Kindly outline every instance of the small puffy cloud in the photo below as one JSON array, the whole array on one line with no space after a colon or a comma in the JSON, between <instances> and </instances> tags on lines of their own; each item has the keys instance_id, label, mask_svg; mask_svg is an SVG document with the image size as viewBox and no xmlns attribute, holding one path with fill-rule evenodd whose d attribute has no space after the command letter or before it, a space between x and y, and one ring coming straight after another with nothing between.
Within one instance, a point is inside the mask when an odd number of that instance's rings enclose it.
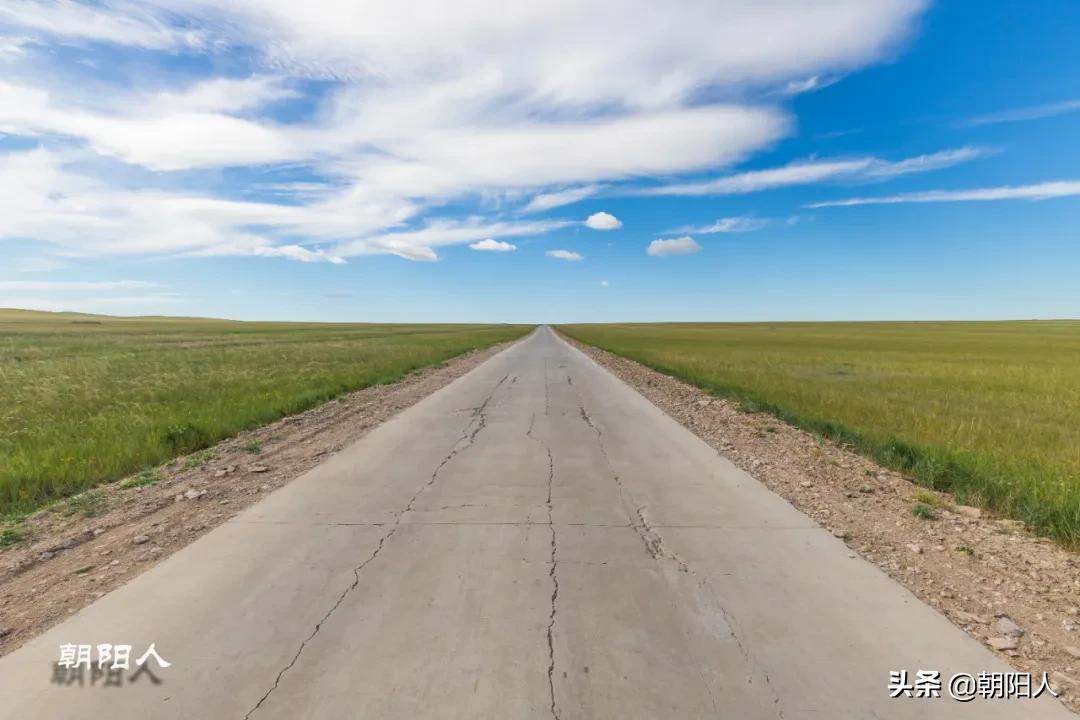
<instances>
[{"instance_id":1,"label":"small puffy cloud","mask_svg":"<svg viewBox=\"0 0 1080 720\"><path fill-rule=\"evenodd\" d=\"M673 255L684 255L697 253L701 250L701 246L690 236L684 236L679 238L667 239L660 239L652 241L647 248L646 253L651 256L658 257L663 257Z\"/></svg>"},{"instance_id":2,"label":"small puffy cloud","mask_svg":"<svg viewBox=\"0 0 1080 720\"><path fill-rule=\"evenodd\" d=\"M506 252L510 252L516 250L517 246L510 243L489 238L476 242L472 243L468 246L474 250L478 251L497 252L501 253Z\"/></svg>"},{"instance_id":3,"label":"small puffy cloud","mask_svg":"<svg viewBox=\"0 0 1080 720\"><path fill-rule=\"evenodd\" d=\"M583 256L575 252L562 249L558 249L554 250L550 250L545 253L548 257L568 261L579 261L583 259Z\"/></svg>"},{"instance_id":4,"label":"small puffy cloud","mask_svg":"<svg viewBox=\"0 0 1080 720\"><path fill-rule=\"evenodd\" d=\"M622 227L622 223L614 216L605 212L598 212L589 216L585 223L587 227L596 230L614 230Z\"/></svg>"},{"instance_id":5,"label":"small puffy cloud","mask_svg":"<svg viewBox=\"0 0 1080 720\"><path fill-rule=\"evenodd\" d=\"M609 281L607 280L601 280L599 284L600 284L601 287L605 288L609 287Z\"/></svg>"}]
</instances>

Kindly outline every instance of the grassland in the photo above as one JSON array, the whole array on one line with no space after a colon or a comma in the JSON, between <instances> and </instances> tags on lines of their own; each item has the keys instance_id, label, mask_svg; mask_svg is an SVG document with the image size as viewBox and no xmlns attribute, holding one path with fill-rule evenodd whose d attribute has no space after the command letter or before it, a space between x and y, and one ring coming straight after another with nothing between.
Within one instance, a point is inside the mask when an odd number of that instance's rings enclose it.
<instances>
[{"instance_id":1,"label":"grassland","mask_svg":"<svg viewBox=\"0 0 1080 720\"><path fill-rule=\"evenodd\" d=\"M985 506L1024 521L1069 547L1080 548L1080 321L1034 321L1026 322L828 323L575 325L559 327L565 334L681 378L718 395L737 398L745 409L768 411L791 423L850 446L885 465L911 474L922 485L954 492L960 502Z\"/></svg>"},{"instance_id":2,"label":"grassland","mask_svg":"<svg viewBox=\"0 0 1080 720\"><path fill-rule=\"evenodd\" d=\"M204 447L240 431L294 413L353 390L395 380L416 369L438 363L465 352L521 336L530 329L525 326L248 323L200 319L124 318L0 310L0 515L14 515Z\"/></svg>"}]
</instances>

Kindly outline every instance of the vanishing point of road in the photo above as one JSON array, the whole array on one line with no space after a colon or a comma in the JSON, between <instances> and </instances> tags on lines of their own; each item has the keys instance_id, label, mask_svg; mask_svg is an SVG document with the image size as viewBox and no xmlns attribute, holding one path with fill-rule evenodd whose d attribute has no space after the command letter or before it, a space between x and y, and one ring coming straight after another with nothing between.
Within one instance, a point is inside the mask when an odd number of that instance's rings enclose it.
<instances>
[{"instance_id":1,"label":"vanishing point of road","mask_svg":"<svg viewBox=\"0 0 1080 720\"><path fill-rule=\"evenodd\" d=\"M0 717L20 720L85 718L390 719L438 718L657 719L689 718L858 720L874 718L1073 718L1053 699L961 702L948 698L889 699L889 670L939 670L946 683L953 673L1009 670L994 655L871 565L552 332L543 327L260 502L0 661ZM55 684L52 668L64 643L154 645L172 666L121 687Z\"/></svg>"}]
</instances>

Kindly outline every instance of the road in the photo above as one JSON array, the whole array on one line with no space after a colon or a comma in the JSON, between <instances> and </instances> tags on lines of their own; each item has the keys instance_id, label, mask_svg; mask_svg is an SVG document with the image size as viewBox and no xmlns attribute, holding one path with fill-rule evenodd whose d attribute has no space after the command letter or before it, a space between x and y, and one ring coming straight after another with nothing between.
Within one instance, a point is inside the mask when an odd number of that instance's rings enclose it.
<instances>
[{"instance_id":1,"label":"road","mask_svg":"<svg viewBox=\"0 0 1080 720\"><path fill-rule=\"evenodd\" d=\"M938 669L946 679L957 672L1006 671L1007 667L971 638L646 401L545 327L395 418L329 460L0 661L0 718L39 718L403 718L619 718L818 718L1073 718L1053 699L959 703L951 699L889 699L889 670ZM136 655L152 643L170 665L108 687L101 678L54 683L53 668L61 644L132 644Z\"/></svg>"}]
</instances>

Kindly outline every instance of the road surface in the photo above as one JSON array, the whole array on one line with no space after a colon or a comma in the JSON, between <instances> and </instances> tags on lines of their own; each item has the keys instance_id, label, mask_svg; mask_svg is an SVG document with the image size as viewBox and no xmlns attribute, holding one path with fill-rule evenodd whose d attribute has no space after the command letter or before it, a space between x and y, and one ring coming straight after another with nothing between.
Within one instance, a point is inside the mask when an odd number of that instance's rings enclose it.
<instances>
[{"instance_id":1,"label":"road surface","mask_svg":"<svg viewBox=\"0 0 1080 720\"><path fill-rule=\"evenodd\" d=\"M943 676L1009 669L987 650L819 527L545 327L382 426L318 467L0 661L0 718L87 718L334 718L560 718L664 719L1063 718L1074 716L1052 699L961 703L948 699L889 699L889 670L940 670ZM53 667L65 644L133 644L135 657L151 643L170 666L130 676L55 679Z\"/></svg>"}]
</instances>

